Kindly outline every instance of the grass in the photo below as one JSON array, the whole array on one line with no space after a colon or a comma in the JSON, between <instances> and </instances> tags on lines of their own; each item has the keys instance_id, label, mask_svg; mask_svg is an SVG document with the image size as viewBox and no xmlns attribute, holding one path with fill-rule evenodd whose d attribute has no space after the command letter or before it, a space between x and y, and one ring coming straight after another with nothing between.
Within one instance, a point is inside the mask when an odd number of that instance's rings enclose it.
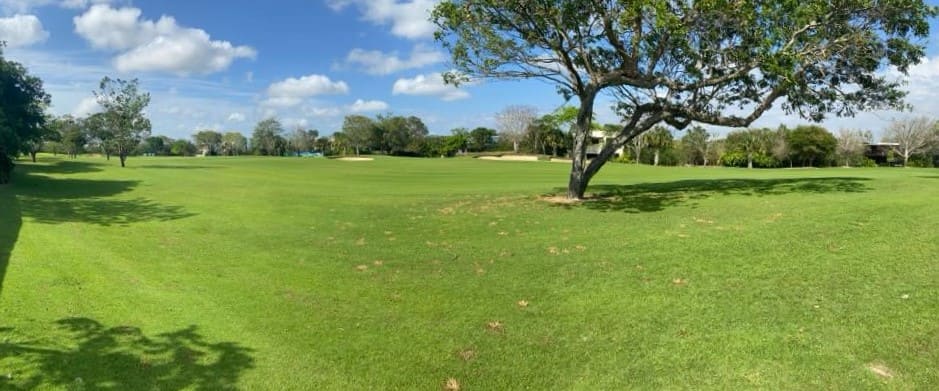
<instances>
[{"instance_id":1,"label":"grass","mask_svg":"<svg viewBox=\"0 0 939 391\"><path fill-rule=\"evenodd\" d=\"M939 228L936 171L911 169L756 170L607 166L595 181L596 200L574 205L546 203L540 196L562 192L568 166L554 163L386 158L368 162L303 159L227 158L188 159L134 158L126 170L99 159L60 160L47 157L38 164L20 164L12 186L0 187L0 389L444 389L743 389L934 389L939 387Z\"/></svg>"}]
</instances>

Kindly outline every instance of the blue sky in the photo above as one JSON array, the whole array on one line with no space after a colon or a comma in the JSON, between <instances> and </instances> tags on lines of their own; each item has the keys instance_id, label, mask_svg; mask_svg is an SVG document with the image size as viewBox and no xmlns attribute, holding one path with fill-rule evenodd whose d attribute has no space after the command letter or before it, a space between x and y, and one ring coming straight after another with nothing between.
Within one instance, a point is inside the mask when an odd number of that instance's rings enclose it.
<instances>
[{"instance_id":1,"label":"blue sky","mask_svg":"<svg viewBox=\"0 0 939 391\"><path fill-rule=\"evenodd\" d=\"M156 133L181 139L203 129L249 133L256 122L268 116L277 116L287 127L304 126L328 135L339 128L345 115L390 113L421 116L433 133L446 134L454 127L494 126L493 115L507 105L527 104L547 113L564 103L551 85L536 81L485 81L458 89L442 84L438 73L448 70L446 54L432 40L433 26L424 19L436 0L231 0L223 2L208 0L175 1L135 0L0 0L0 39L9 42L6 57L23 63L46 82L46 89L53 95L53 113L83 115L96 110L92 93L101 77L139 78L144 88L153 95L149 112ZM912 70L909 102L915 106L914 113L865 113L850 119L831 119L824 124L833 130L844 126L879 131L894 117L939 113L939 45L929 42L929 59ZM775 111L767 114L755 125L772 126L804 122ZM601 101L596 109L600 122L617 122L608 101Z\"/></svg>"}]
</instances>

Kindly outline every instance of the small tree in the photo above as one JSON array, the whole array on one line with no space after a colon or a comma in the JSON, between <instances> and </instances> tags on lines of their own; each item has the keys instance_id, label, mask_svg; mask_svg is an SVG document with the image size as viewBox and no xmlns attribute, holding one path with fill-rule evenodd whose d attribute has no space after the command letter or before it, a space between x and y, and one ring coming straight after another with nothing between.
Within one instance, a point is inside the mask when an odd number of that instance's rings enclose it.
<instances>
[{"instance_id":1,"label":"small tree","mask_svg":"<svg viewBox=\"0 0 939 391\"><path fill-rule=\"evenodd\" d=\"M278 155L279 150L282 146L280 141L283 128L280 122L275 118L267 118L257 123L252 133L251 144L257 154L269 156Z\"/></svg>"},{"instance_id":2,"label":"small tree","mask_svg":"<svg viewBox=\"0 0 939 391\"><path fill-rule=\"evenodd\" d=\"M838 130L837 139L836 153L843 163L845 167L850 167L852 161L858 161L863 154L865 144L869 142L871 137L870 132L842 128Z\"/></svg>"},{"instance_id":3,"label":"small tree","mask_svg":"<svg viewBox=\"0 0 939 391\"><path fill-rule=\"evenodd\" d=\"M483 152L489 150L495 143L495 138L497 134L495 130L483 127L478 127L469 132L469 145L472 150L476 152Z\"/></svg>"},{"instance_id":4,"label":"small tree","mask_svg":"<svg viewBox=\"0 0 939 391\"><path fill-rule=\"evenodd\" d=\"M135 79L129 81L104 77L99 85L99 90L94 92L98 103L104 110L104 116L103 120L108 128L113 132L113 144L117 151L119 156L121 167L125 167L125 163L128 156L141 142L145 137L149 136L151 129L151 124L144 111L150 102L150 94L139 90L139 81Z\"/></svg>"},{"instance_id":5,"label":"small tree","mask_svg":"<svg viewBox=\"0 0 939 391\"><path fill-rule=\"evenodd\" d=\"M222 137L222 153L228 156L234 156L239 155L247 150L247 139L239 132L226 132Z\"/></svg>"},{"instance_id":6,"label":"small tree","mask_svg":"<svg viewBox=\"0 0 939 391\"><path fill-rule=\"evenodd\" d=\"M513 105L505 108L495 116L500 138L512 143L514 153L519 153L519 143L524 139L526 131L537 117L537 109L531 106Z\"/></svg>"},{"instance_id":7,"label":"small tree","mask_svg":"<svg viewBox=\"0 0 939 391\"><path fill-rule=\"evenodd\" d=\"M222 134L212 130L202 130L193 135L193 140L196 146L202 150L203 156L214 155L219 153L222 143Z\"/></svg>"},{"instance_id":8,"label":"small tree","mask_svg":"<svg viewBox=\"0 0 939 391\"><path fill-rule=\"evenodd\" d=\"M833 158L837 145L837 141L835 137L823 127L815 125L804 126L804 125L795 128L789 135L789 144L793 158L799 160L803 166L827 165Z\"/></svg>"},{"instance_id":9,"label":"small tree","mask_svg":"<svg viewBox=\"0 0 939 391\"><path fill-rule=\"evenodd\" d=\"M681 140L687 156L687 160L693 165L697 165L700 161L703 165L707 166L709 162L709 158L708 153L710 145L710 135L704 127L696 126L688 130Z\"/></svg>"},{"instance_id":10,"label":"small tree","mask_svg":"<svg viewBox=\"0 0 939 391\"><path fill-rule=\"evenodd\" d=\"M360 115L350 115L345 117L342 128L342 136L340 141L352 148L357 156L359 155L361 150L368 147L373 137L374 131L376 127L376 123L370 118Z\"/></svg>"},{"instance_id":11,"label":"small tree","mask_svg":"<svg viewBox=\"0 0 939 391\"><path fill-rule=\"evenodd\" d=\"M644 139L647 146L653 150L653 166L658 166L660 160L661 152L671 147L674 140L674 138L670 130L662 126L658 126L646 134Z\"/></svg>"},{"instance_id":12,"label":"small tree","mask_svg":"<svg viewBox=\"0 0 939 391\"><path fill-rule=\"evenodd\" d=\"M736 131L729 133L726 139L727 147L728 151L744 153L747 159L747 168L752 169L755 156L760 155L765 157L772 148L773 138L773 132L768 129L747 129Z\"/></svg>"},{"instance_id":13,"label":"small tree","mask_svg":"<svg viewBox=\"0 0 939 391\"><path fill-rule=\"evenodd\" d=\"M301 127L297 127L293 132L291 132L288 138L289 147L294 154L299 157L304 152L308 151L313 148L315 141L319 134L318 130L306 130Z\"/></svg>"},{"instance_id":14,"label":"small tree","mask_svg":"<svg viewBox=\"0 0 939 391\"><path fill-rule=\"evenodd\" d=\"M926 117L918 117L894 121L886 128L884 136L884 141L898 143L897 152L903 160L904 167L906 167L911 156L925 151L934 137L937 126L937 122L933 119Z\"/></svg>"}]
</instances>

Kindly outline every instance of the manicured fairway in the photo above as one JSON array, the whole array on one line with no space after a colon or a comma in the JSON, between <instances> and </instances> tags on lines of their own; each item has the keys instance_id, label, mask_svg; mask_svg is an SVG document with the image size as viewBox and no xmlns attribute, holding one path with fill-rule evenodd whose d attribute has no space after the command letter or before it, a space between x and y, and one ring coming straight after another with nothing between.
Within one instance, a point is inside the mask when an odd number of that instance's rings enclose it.
<instances>
[{"instance_id":1,"label":"manicured fairway","mask_svg":"<svg viewBox=\"0 0 939 391\"><path fill-rule=\"evenodd\" d=\"M0 187L0 389L270 389L274 390L441 389L451 377L465 390L554 389L939 389L939 170L895 169L757 170L607 166L590 189L607 197L578 205L557 205L540 200L542 195L563 191L568 166L554 163L382 158L369 162L276 158L132 158L127 169L97 158L48 159L19 165L12 186Z\"/></svg>"}]
</instances>

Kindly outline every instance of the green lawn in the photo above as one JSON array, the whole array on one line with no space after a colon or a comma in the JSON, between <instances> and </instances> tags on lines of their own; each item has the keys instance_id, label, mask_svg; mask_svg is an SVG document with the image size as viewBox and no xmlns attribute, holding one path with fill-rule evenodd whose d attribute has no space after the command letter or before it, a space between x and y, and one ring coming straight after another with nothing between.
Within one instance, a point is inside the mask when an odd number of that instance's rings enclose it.
<instances>
[{"instance_id":1,"label":"green lawn","mask_svg":"<svg viewBox=\"0 0 939 391\"><path fill-rule=\"evenodd\" d=\"M939 170L895 169L754 170L608 165L593 183L603 199L576 205L550 204L539 196L564 190L568 166L556 163L384 158L369 162L275 158L131 158L126 170L102 159L59 160L48 157L37 164L21 163L10 186L0 187L0 389L208 389L337 390L368 389L439 390L452 377L466 390L551 389L938 389L939 380Z\"/></svg>"}]
</instances>

